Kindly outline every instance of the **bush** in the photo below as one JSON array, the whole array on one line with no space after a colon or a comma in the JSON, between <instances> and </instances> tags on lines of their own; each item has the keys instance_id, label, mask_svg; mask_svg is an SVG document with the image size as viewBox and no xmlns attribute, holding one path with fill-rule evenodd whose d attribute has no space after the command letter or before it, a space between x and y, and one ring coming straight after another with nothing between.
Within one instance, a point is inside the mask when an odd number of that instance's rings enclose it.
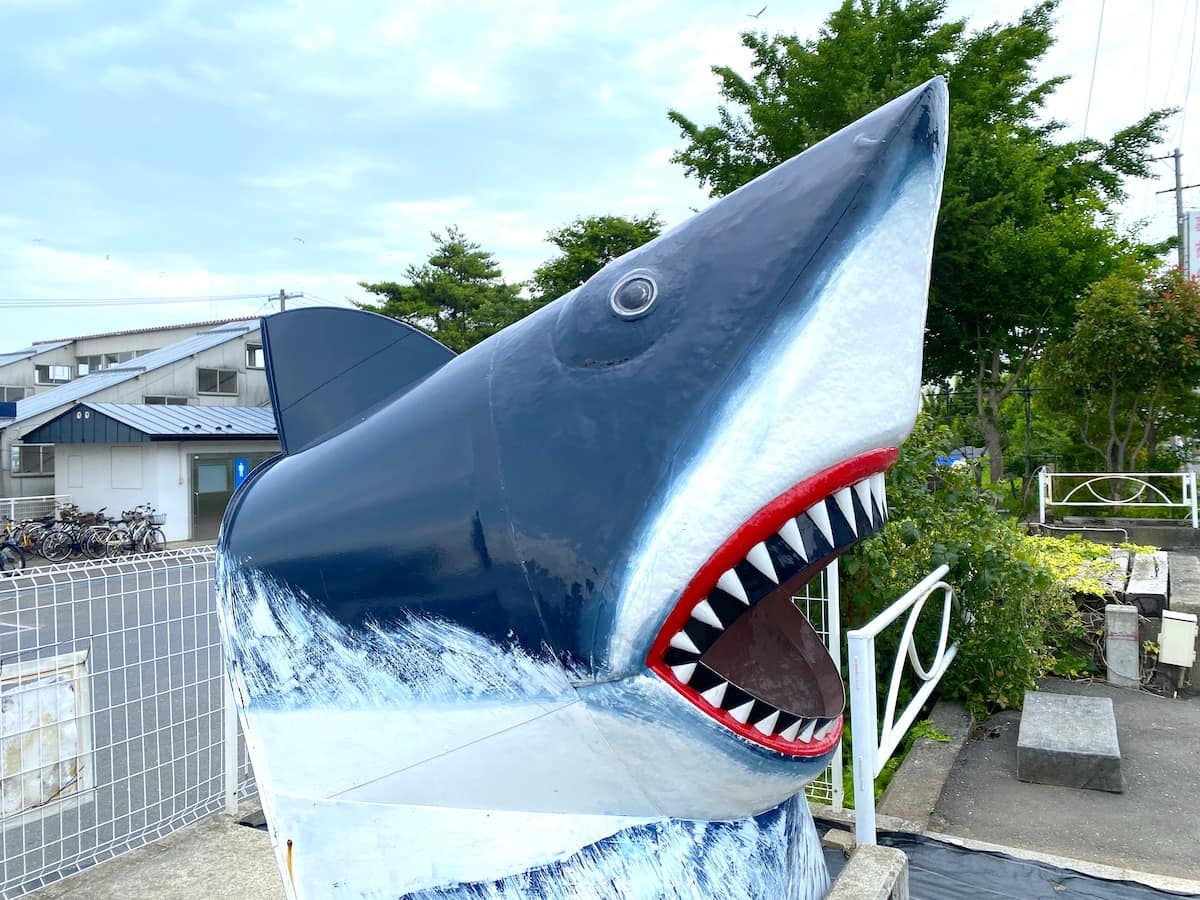
<instances>
[{"instance_id":1,"label":"bush","mask_svg":"<svg viewBox=\"0 0 1200 900\"><path fill-rule=\"evenodd\" d=\"M1094 558L1081 541L1033 538L1025 535L1017 521L997 511L993 495L977 487L969 466L939 467L934 461L953 447L951 432L922 415L888 477L889 523L883 532L853 548L842 560L843 623L850 629L865 623L943 562L950 567L945 580L955 589L958 605L951 622L951 640L959 640L959 654L942 681L942 694L962 700L977 718L1001 708L1021 706L1024 691L1035 687L1037 678L1056 667L1056 649L1068 645L1070 636L1082 628L1073 597L1082 560ZM903 627L903 618L877 638L880 712L887 695L891 666ZM940 595L932 597L916 630L917 647L926 666L936 648L941 619ZM902 705L918 684L911 673L901 691Z\"/></svg>"}]
</instances>

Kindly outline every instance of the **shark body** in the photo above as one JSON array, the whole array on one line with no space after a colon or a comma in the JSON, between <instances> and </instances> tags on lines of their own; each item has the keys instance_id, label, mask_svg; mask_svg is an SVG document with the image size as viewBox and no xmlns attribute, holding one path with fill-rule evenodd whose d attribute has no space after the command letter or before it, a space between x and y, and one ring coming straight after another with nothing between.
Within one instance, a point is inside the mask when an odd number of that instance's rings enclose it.
<instances>
[{"instance_id":1,"label":"shark body","mask_svg":"<svg viewBox=\"0 0 1200 900\"><path fill-rule=\"evenodd\" d=\"M935 78L772 170L654 241L608 265L586 284L458 357L406 325L360 313L303 309L263 320L264 347L284 454L253 472L228 509L220 540L220 601L227 654L281 870L292 896L506 896L497 885L537 870L547 885L598 848L662 833L663 822L693 822L707 834L775 834L780 896L819 896L821 874L795 878L796 846L812 847L811 823L790 799L826 765L842 734L842 678L791 597L850 545L881 528L887 516L883 477L918 410L924 313L946 141L947 89ZM725 897L752 896L757 888L730 872ZM660 870L663 896L691 896Z\"/></svg>"}]
</instances>

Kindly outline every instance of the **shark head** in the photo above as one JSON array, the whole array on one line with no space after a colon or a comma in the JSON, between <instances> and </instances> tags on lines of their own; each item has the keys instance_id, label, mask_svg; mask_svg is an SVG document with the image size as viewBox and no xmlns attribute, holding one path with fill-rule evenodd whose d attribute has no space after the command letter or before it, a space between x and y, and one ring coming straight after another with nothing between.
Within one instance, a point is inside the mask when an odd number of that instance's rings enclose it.
<instances>
[{"instance_id":1,"label":"shark head","mask_svg":"<svg viewBox=\"0 0 1200 900\"><path fill-rule=\"evenodd\" d=\"M485 708L468 731L392 766L387 797L460 806L715 819L756 813L788 796L823 768L840 738L844 700L841 676L794 598L847 548L883 527L887 511L883 475L912 426L918 408L924 317L947 134L946 84L935 78L752 181L652 242L612 262L584 285L458 357L406 326L361 313L303 309L263 320L264 344L284 455L255 472L229 505L219 546L225 570L262 579L271 590L225 591L222 609L230 658L250 711L392 702L359 690L379 672L415 684L471 669L435 706ZM449 637L440 651L399 651L380 638L417 625L484 640L497 649L461 666ZM272 652L305 655L312 672L339 659L364 670L341 682L332 676L301 685L264 662L265 635L289 634ZM522 693L513 687L514 658L558 672L525 719L494 711ZM249 608L280 592L296 598L325 625L281 626L280 613ZM362 652L306 643L318 631ZM484 757L488 776L454 778ZM555 761L569 746L575 765L561 770ZM425 794L436 759L438 799Z\"/></svg>"}]
</instances>

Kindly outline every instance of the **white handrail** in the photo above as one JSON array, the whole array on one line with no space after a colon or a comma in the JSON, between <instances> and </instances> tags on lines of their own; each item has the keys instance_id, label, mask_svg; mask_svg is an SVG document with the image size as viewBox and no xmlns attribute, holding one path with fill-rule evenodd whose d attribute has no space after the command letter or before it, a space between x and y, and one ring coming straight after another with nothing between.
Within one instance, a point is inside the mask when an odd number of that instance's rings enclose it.
<instances>
[{"instance_id":1,"label":"white handrail","mask_svg":"<svg viewBox=\"0 0 1200 900\"><path fill-rule=\"evenodd\" d=\"M39 515L55 514L61 507L70 502L71 494L63 495L42 495L19 497L10 497L0 498L0 519L6 518L13 521L19 521L23 518L28 517L29 507L38 507ZM22 515L18 516L18 507L22 507Z\"/></svg>"},{"instance_id":2,"label":"white handrail","mask_svg":"<svg viewBox=\"0 0 1200 900\"><path fill-rule=\"evenodd\" d=\"M1189 512L1193 528L1200 528L1200 510L1198 506L1196 472L1102 473L1052 472L1041 466L1038 471L1039 523L1045 525L1047 508L1055 506L1094 507L1108 507L1169 508L1183 509ZM1180 479L1180 499L1176 501L1167 496L1164 490L1148 482L1149 478ZM1104 497L1097 490L1097 486L1105 483L1117 483L1130 486L1132 493L1115 499ZM1073 486L1059 499L1054 499L1054 480L1073 479L1086 479ZM1161 499L1140 499L1144 496L1151 497L1156 496ZM1095 499L1076 499L1078 495Z\"/></svg>"},{"instance_id":3,"label":"white handrail","mask_svg":"<svg viewBox=\"0 0 1200 900\"><path fill-rule=\"evenodd\" d=\"M944 563L864 626L846 633L849 652L856 838L859 845L876 844L874 788L875 780L956 656L958 644L948 645L950 614L955 592L942 578L949 572ZM908 616L893 667L882 731L879 731L876 691L875 637L906 612ZM921 663L913 638L916 625L928 598L938 590L943 592L943 614L937 649L928 668ZM897 721L896 706L906 656L922 684Z\"/></svg>"}]
</instances>

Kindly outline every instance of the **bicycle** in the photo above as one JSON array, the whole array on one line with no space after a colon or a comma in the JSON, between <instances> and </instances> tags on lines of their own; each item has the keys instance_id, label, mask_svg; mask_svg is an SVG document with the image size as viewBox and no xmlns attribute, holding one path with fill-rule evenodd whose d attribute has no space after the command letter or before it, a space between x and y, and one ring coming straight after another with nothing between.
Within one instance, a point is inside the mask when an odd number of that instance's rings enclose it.
<instances>
[{"instance_id":1,"label":"bicycle","mask_svg":"<svg viewBox=\"0 0 1200 900\"><path fill-rule=\"evenodd\" d=\"M27 561L24 552L12 541L7 540L0 544L0 576L11 576L24 569Z\"/></svg>"}]
</instances>

